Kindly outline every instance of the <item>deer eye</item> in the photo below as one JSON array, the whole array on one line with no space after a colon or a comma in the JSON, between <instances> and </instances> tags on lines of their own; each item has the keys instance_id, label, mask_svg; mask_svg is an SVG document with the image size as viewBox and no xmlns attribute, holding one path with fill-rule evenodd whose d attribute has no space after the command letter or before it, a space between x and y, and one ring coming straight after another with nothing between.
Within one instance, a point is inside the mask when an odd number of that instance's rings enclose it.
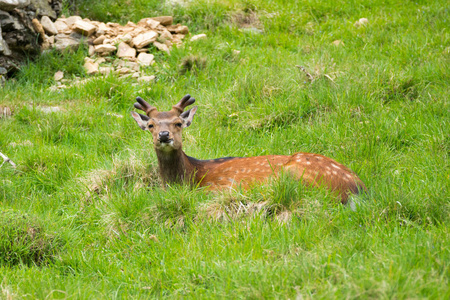
<instances>
[{"instance_id":1,"label":"deer eye","mask_svg":"<svg viewBox=\"0 0 450 300\"><path fill-rule=\"evenodd\" d=\"M154 127L154 125L153 124L149 124L148 127L149 129L150 127L150 129Z\"/></svg>"},{"instance_id":2,"label":"deer eye","mask_svg":"<svg viewBox=\"0 0 450 300\"><path fill-rule=\"evenodd\" d=\"M174 125L181 128L183 124L180 122L179 122Z\"/></svg>"}]
</instances>

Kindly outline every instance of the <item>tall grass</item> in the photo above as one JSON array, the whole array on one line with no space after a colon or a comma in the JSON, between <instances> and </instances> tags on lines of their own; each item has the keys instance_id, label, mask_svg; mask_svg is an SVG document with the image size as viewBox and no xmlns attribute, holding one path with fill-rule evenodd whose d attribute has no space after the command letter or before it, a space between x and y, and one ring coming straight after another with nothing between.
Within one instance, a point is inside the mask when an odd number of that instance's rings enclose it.
<instances>
[{"instance_id":1,"label":"tall grass","mask_svg":"<svg viewBox=\"0 0 450 300\"><path fill-rule=\"evenodd\" d=\"M404 3L400 1L263 1L257 0L197 1L79 1L66 2L66 10L92 19L125 23L149 16L173 14L176 21L188 25L192 34L206 33L209 38L174 48L169 55L156 55L156 64L145 72L156 75L156 81L145 85L113 76L99 77L52 93L53 73L62 69L69 78L86 77L82 67L86 49L71 53L50 52L23 67L16 79L6 83L1 92L0 105L12 108L13 116L0 118L0 150L19 166L15 170L5 163L0 168L0 248L0 282L2 297L25 298L335 298L449 298L450 152L449 60L448 5L442 1ZM187 154L202 159L221 157L316 152L333 158L354 170L368 187L368 193L358 199L358 209L352 212L324 190L307 188L287 176L247 190L216 193L180 186L161 188L151 138L138 128L130 117L134 98L139 95L164 111L188 93L196 97L199 110L192 126L184 131L184 149ZM364 16L369 24L355 28L354 23ZM57 106L62 110L48 113L42 107ZM344 42L337 46L331 43L337 39Z\"/></svg>"}]
</instances>

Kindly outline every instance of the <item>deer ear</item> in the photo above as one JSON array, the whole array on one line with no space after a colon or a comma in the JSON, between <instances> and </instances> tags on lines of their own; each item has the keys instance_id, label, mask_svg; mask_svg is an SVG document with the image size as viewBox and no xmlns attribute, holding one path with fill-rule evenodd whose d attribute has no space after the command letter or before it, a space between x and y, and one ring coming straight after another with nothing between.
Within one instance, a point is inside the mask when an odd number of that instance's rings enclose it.
<instances>
[{"instance_id":1,"label":"deer ear","mask_svg":"<svg viewBox=\"0 0 450 300\"><path fill-rule=\"evenodd\" d=\"M180 116L181 119L183 119L184 123L183 127L187 127L191 125L193 118L196 112L198 107L196 106L193 107L187 111L183 112Z\"/></svg>"},{"instance_id":2,"label":"deer ear","mask_svg":"<svg viewBox=\"0 0 450 300\"><path fill-rule=\"evenodd\" d=\"M148 130L147 126L148 120L143 120L143 116L133 111L132 113L131 111L132 116L142 130Z\"/></svg>"}]
</instances>

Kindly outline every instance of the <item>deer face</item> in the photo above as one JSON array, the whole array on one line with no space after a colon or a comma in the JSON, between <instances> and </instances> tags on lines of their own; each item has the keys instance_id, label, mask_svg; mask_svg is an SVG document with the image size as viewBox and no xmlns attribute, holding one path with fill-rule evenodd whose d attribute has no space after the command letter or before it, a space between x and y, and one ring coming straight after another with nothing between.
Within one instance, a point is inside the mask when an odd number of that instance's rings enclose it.
<instances>
[{"instance_id":1,"label":"deer face","mask_svg":"<svg viewBox=\"0 0 450 300\"><path fill-rule=\"evenodd\" d=\"M145 101L138 97L138 102L134 106L147 112L147 116L132 112L133 117L141 129L150 131L152 133L154 146L156 150L167 152L181 150L182 146L182 129L190 125L198 107L194 107L185 112L183 112L184 107L192 103L196 100L187 95L176 105L169 112L158 112L156 108L152 107Z\"/></svg>"}]
</instances>

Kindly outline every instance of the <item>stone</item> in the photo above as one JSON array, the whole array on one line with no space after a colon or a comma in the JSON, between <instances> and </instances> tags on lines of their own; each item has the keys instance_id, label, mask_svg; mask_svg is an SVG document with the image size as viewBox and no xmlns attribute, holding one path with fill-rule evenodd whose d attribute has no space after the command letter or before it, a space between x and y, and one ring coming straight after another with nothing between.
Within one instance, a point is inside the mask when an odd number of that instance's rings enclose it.
<instances>
[{"instance_id":1,"label":"stone","mask_svg":"<svg viewBox=\"0 0 450 300\"><path fill-rule=\"evenodd\" d=\"M360 18L359 20L354 23L354 26L357 28L361 26L366 26L368 23L368 19L366 18Z\"/></svg>"},{"instance_id":2,"label":"stone","mask_svg":"<svg viewBox=\"0 0 450 300\"><path fill-rule=\"evenodd\" d=\"M160 32L159 40L162 41L171 40L173 37L169 30L165 29Z\"/></svg>"},{"instance_id":3,"label":"stone","mask_svg":"<svg viewBox=\"0 0 450 300\"><path fill-rule=\"evenodd\" d=\"M7 118L11 116L12 114L11 109L8 107L4 107L0 106L0 119L5 118Z\"/></svg>"},{"instance_id":4,"label":"stone","mask_svg":"<svg viewBox=\"0 0 450 300\"><path fill-rule=\"evenodd\" d=\"M173 45L173 43L169 40L165 40L164 42L165 46L166 44L168 48L171 49Z\"/></svg>"},{"instance_id":5,"label":"stone","mask_svg":"<svg viewBox=\"0 0 450 300\"><path fill-rule=\"evenodd\" d=\"M47 34L52 36L58 34L58 30L54 24L48 16L43 16L41 19L41 24Z\"/></svg>"},{"instance_id":6,"label":"stone","mask_svg":"<svg viewBox=\"0 0 450 300\"><path fill-rule=\"evenodd\" d=\"M57 71L54 75L54 79L55 81L59 81L63 79L64 75L64 72L62 71Z\"/></svg>"},{"instance_id":7,"label":"stone","mask_svg":"<svg viewBox=\"0 0 450 300\"><path fill-rule=\"evenodd\" d=\"M21 24L17 18L18 17L14 17L9 13L5 11L0 11L0 27L2 28L3 32L7 32L19 30L23 30L24 28L23 24Z\"/></svg>"},{"instance_id":8,"label":"stone","mask_svg":"<svg viewBox=\"0 0 450 300\"><path fill-rule=\"evenodd\" d=\"M137 62L142 66L149 66L154 63L154 56L155 55L142 52L141 54L140 52L137 58Z\"/></svg>"},{"instance_id":9,"label":"stone","mask_svg":"<svg viewBox=\"0 0 450 300\"><path fill-rule=\"evenodd\" d=\"M138 35L132 40L132 44L138 49L142 48L148 45L156 40L158 36L158 33L154 31L149 31Z\"/></svg>"},{"instance_id":10,"label":"stone","mask_svg":"<svg viewBox=\"0 0 450 300\"><path fill-rule=\"evenodd\" d=\"M93 56L95 54L95 50L94 46L90 45L89 46L88 52L89 56Z\"/></svg>"},{"instance_id":11,"label":"stone","mask_svg":"<svg viewBox=\"0 0 450 300\"><path fill-rule=\"evenodd\" d=\"M119 35L115 38L110 41L115 44L118 43L124 42L126 43L130 43L132 41L132 37L129 33L122 35Z\"/></svg>"},{"instance_id":12,"label":"stone","mask_svg":"<svg viewBox=\"0 0 450 300\"><path fill-rule=\"evenodd\" d=\"M259 29L255 27L247 27L249 28L244 28L240 29L241 31L245 33L258 34L263 34L263 30Z\"/></svg>"},{"instance_id":13,"label":"stone","mask_svg":"<svg viewBox=\"0 0 450 300\"><path fill-rule=\"evenodd\" d=\"M57 112L61 111L61 108L57 106L36 106L35 109L41 111L45 113L50 113Z\"/></svg>"},{"instance_id":14,"label":"stone","mask_svg":"<svg viewBox=\"0 0 450 300\"><path fill-rule=\"evenodd\" d=\"M183 25L177 24L178 25L173 25L167 26L167 31L168 29L171 33L180 34L188 34L189 32L188 27Z\"/></svg>"},{"instance_id":15,"label":"stone","mask_svg":"<svg viewBox=\"0 0 450 300\"><path fill-rule=\"evenodd\" d=\"M151 18L145 18L140 20L137 25L142 27L146 27L152 29L156 29L160 23L160 22Z\"/></svg>"},{"instance_id":16,"label":"stone","mask_svg":"<svg viewBox=\"0 0 450 300\"><path fill-rule=\"evenodd\" d=\"M69 30L69 26L66 23L66 22L59 19L57 20L53 23L56 28L58 32L58 33L62 33L67 31Z\"/></svg>"},{"instance_id":17,"label":"stone","mask_svg":"<svg viewBox=\"0 0 450 300\"><path fill-rule=\"evenodd\" d=\"M103 43L106 38L106 36L104 35L100 35L100 36L93 40L93 44L96 45L103 44Z\"/></svg>"},{"instance_id":18,"label":"stone","mask_svg":"<svg viewBox=\"0 0 450 300\"><path fill-rule=\"evenodd\" d=\"M107 75L106 76L110 74L110 73L114 71L114 68L112 67L100 67L99 69L99 73L103 75Z\"/></svg>"},{"instance_id":19,"label":"stone","mask_svg":"<svg viewBox=\"0 0 450 300\"><path fill-rule=\"evenodd\" d=\"M174 34L172 40L173 43L179 45L182 43L182 39L184 39L185 35L181 34Z\"/></svg>"},{"instance_id":20,"label":"stone","mask_svg":"<svg viewBox=\"0 0 450 300\"><path fill-rule=\"evenodd\" d=\"M101 23L97 25L97 34L102 35L106 34L110 29L109 28L106 24L102 23Z\"/></svg>"},{"instance_id":21,"label":"stone","mask_svg":"<svg viewBox=\"0 0 450 300\"><path fill-rule=\"evenodd\" d=\"M39 35L39 39L42 41L44 41L45 33L44 29L41 24L37 19L33 19L32 22L33 27L35 30Z\"/></svg>"},{"instance_id":22,"label":"stone","mask_svg":"<svg viewBox=\"0 0 450 300\"><path fill-rule=\"evenodd\" d=\"M85 68L87 74L90 75L98 74L99 70L99 65L91 59L87 57L85 59L84 69Z\"/></svg>"},{"instance_id":23,"label":"stone","mask_svg":"<svg viewBox=\"0 0 450 300\"><path fill-rule=\"evenodd\" d=\"M57 50L61 51L65 49L69 49L73 50L77 49L80 45L80 40L77 39L69 35L61 34L59 34L55 36L55 42L54 46Z\"/></svg>"},{"instance_id":24,"label":"stone","mask_svg":"<svg viewBox=\"0 0 450 300\"><path fill-rule=\"evenodd\" d=\"M117 66L120 68L120 67L127 68L134 71L139 71L140 67L138 63L129 61L121 60L118 64Z\"/></svg>"},{"instance_id":25,"label":"stone","mask_svg":"<svg viewBox=\"0 0 450 300\"><path fill-rule=\"evenodd\" d=\"M46 39L47 37L47 40L51 46L53 46L55 42L55 36L53 35L49 37L47 35Z\"/></svg>"},{"instance_id":26,"label":"stone","mask_svg":"<svg viewBox=\"0 0 450 300\"><path fill-rule=\"evenodd\" d=\"M110 53L116 51L117 48L115 46L107 44L100 44L102 45L98 45L94 46L96 54L97 53Z\"/></svg>"},{"instance_id":27,"label":"stone","mask_svg":"<svg viewBox=\"0 0 450 300\"><path fill-rule=\"evenodd\" d=\"M100 57L100 58L95 59L95 62L99 64L99 65L106 62L106 59L104 57Z\"/></svg>"},{"instance_id":28,"label":"stone","mask_svg":"<svg viewBox=\"0 0 450 300\"><path fill-rule=\"evenodd\" d=\"M135 57L136 55L136 49L133 48L126 43L125 42L121 42L118 46L117 55L118 57L123 58Z\"/></svg>"},{"instance_id":29,"label":"stone","mask_svg":"<svg viewBox=\"0 0 450 300\"><path fill-rule=\"evenodd\" d=\"M96 26L93 25L88 22L82 20L78 20L73 24L72 29L73 30L76 32L88 37L95 33L96 31Z\"/></svg>"},{"instance_id":30,"label":"stone","mask_svg":"<svg viewBox=\"0 0 450 300\"><path fill-rule=\"evenodd\" d=\"M21 8L26 6L30 4L30 0L0 0L0 10L8 11L12 11L13 10L16 8Z\"/></svg>"},{"instance_id":31,"label":"stone","mask_svg":"<svg viewBox=\"0 0 450 300\"><path fill-rule=\"evenodd\" d=\"M79 16L72 16L67 18L66 18L65 22L70 29L77 21L81 21L83 19Z\"/></svg>"},{"instance_id":32,"label":"stone","mask_svg":"<svg viewBox=\"0 0 450 300\"><path fill-rule=\"evenodd\" d=\"M124 67L117 69L117 73L121 75L128 74L132 71L131 70L125 67Z\"/></svg>"},{"instance_id":33,"label":"stone","mask_svg":"<svg viewBox=\"0 0 450 300\"><path fill-rule=\"evenodd\" d=\"M369 21L368 20L367 18L360 18L359 21L360 24L363 25L367 25Z\"/></svg>"},{"instance_id":34,"label":"stone","mask_svg":"<svg viewBox=\"0 0 450 300\"><path fill-rule=\"evenodd\" d=\"M6 42L2 37L2 28L0 25L0 54L4 54L6 56L10 56L12 53L9 48L7 43Z\"/></svg>"},{"instance_id":35,"label":"stone","mask_svg":"<svg viewBox=\"0 0 450 300\"><path fill-rule=\"evenodd\" d=\"M43 16L47 16L51 18L51 19L55 19L57 18L57 14L55 10L54 11L51 4L50 6L50 2L54 3L58 1L33 0L29 2L34 8L37 16L41 17Z\"/></svg>"},{"instance_id":36,"label":"stone","mask_svg":"<svg viewBox=\"0 0 450 300\"><path fill-rule=\"evenodd\" d=\"M206 34L200 34L192 36L190 40L191 42L194 41L202 39L206 39L207 38Z\"/></svg>"},{"instance_id":37,"label":"stone","mask_svg":"<svg viewBox=\"0 0 450 300\"><path fill-rule=\"evenodd\" d=\"M170 54L170 51L167 45L154 41L156 42L153 43L156 48L161 51L163 51L169 54Z\"/></svg>"},{"instance_id":38,"label":"stone","mask_svg":"<svg viewBox=\"0 0 450 300\"><path fill-rule=\"evenodd\" d=\"M46 35L45 34L42 42L41 45L41 50L48 50L51 46L51 42L50 44L49 37Z\"/></svg>"},{"instance_id":39,"label":"stone","mask_svg":"<svg viewBox=\"0 0 450 300\"><path fill-rule=\"evenodd\" d=\"M149 76L140 76L142 77L138 78L138 82L150 82L154 80L155 78L155 76L153 75Z\"/></svg>"},{"instance_id":40,"label":"stone","mask_svg":"<svg viewBox=\"0 0 450 300\"><path fill-rule=\"evenodd\" d=\"M156 21L160 22L161 25L166 26L171 25L173 22L173 17L171 16L158 16L160 17L156 17L150 18Z\"/></svg>"}]
</instances>

